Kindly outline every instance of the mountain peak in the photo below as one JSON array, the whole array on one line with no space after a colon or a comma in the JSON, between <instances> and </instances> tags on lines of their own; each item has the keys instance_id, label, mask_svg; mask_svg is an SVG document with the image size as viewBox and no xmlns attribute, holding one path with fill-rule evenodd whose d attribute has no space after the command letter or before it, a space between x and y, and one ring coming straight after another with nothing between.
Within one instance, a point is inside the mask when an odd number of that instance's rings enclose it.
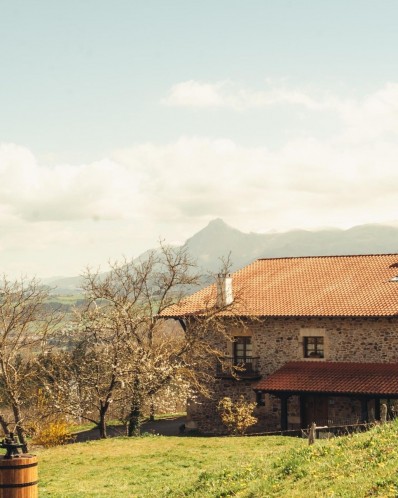
<instances>
[{"instance_id":1,"label":"mountain peak","mask_svg":"<svg viewBox=\"0 0 398 498\"><path fill-rule=\"evenodd\" d=\"M209 222L206 228L218 228L216 229L223 228L232 228L227 224L220 218L216 218Z\"/></svg>"}]
</instances>

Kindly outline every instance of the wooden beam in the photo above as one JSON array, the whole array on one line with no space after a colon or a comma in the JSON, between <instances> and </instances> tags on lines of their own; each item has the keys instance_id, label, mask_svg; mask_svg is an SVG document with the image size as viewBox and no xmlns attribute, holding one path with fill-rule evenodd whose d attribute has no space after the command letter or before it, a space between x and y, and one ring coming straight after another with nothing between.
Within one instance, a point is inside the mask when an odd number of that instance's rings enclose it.
<instances>
[{"instance_id":1,"label":"wooden beam","mask_svg":"<svg viewBox=\"0 0 398 498\"><path fill-rule=\"evenodd\" d=\"M362 397L360 398L361 404L361 421L362 423L366 423L369 421L368 408L368 398L366 397Z\"/></svg>"},{"instance_id":2,"label":"wooden beam","mask_svg":"<svg viewBox=\"0 0 398 498\"><path fill-rule=\"evenodd\" d=\"M281 431L286 431L288 428L288 402L289 396L287 395L282 395L280 396L281 404Z\"/></svg>"},{"instance_id":3,"label":"wooden beam","mask_svg":"<svg viewBox=\"0 0 398 498\"><path fill-rule=\"evenodd\" d=\"M306 419L306 396L302 394L301 394L299 398L300 402L300 427L302 428L306 428L308 424L308 422Z\"/></svg>"},{"instance_id":4,"label":"wooden beam","mask_svg":"<svg viewBox=\"0 0 398 498\"><path fill-rule=\"evenodd\" d=\"M375 398L374 402L375 404L375 419L376 421L380 421L381 416L380 409L380 398Z\"/></svg>"}]
</instances>

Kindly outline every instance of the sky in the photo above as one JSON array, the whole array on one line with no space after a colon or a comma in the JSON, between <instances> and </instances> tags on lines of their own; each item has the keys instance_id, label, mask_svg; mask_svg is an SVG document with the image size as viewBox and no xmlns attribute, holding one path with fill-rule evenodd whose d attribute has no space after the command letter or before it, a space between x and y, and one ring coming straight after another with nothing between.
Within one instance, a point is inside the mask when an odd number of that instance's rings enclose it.
<instances>
[{"instance_id":1,"label":"sky","mask_svg":"<svg viewBox=\"0 0 398 498\"><path fill-rule=\"evenodd\" d=\"M108 261L138 255L162 241L179 245L216 217L245 232L281 232L293 229L344 228L367 223L397 224L396 195L398 180L398 2L394 0L200 0L0 0L0 272L10 276L75 276L88 267L105 267Z\"/></svg>"}]
</instances>

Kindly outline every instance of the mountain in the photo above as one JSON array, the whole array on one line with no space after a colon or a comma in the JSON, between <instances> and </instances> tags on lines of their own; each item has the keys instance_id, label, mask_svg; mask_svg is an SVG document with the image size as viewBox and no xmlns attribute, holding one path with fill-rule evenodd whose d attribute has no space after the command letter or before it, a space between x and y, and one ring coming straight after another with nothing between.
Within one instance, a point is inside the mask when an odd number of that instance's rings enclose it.
<instances>
[{"instance_id":1,"label":"mountain","mask_svg":"<svg viewBox=\"0 0 398 498\"><path fill-rule=\"evenodd\" d=\"M220 266L220 257L226 257L230 254L234 270L257 258L263 256L264 246L264 235L252 233L244 233L227 225L222 219L215 219L209 223L206 227L187 240L184 245L192 257L198 261L198 265L202 268L211 271L217 271Z\"/></svg>"},{"instance_id":2,"label":"mountain","mask_svg":"<svg viewBox=\"0 0 398 498\"><path fill-rule=\"evenodd\" d=\"M316 231L296 230L280 233L265 234L245 233L229 226L220 219L216 219L211 222L203 229L186 241L185 245L192 256L196 258L200 266L215 271L219 265L218 257L227 255L230 251L234 270L243 266L257 258L262 257L320 256L331 255L393 253L398 252L398 227L372 224L357 226L347 230L331 228Z\"/></svg>"},{"instance_id":3,"label":"mountain","mask_svg":"<svg viewBox=\"0 0 398 498\"><path fill-rule=\"evenodd\" d=\"M53 289L52 294L72 295L78 295L82 294L82 280L83 280L81 276L76 276L74 277L52 277L43 279L43 283Z\"/></svg>"},{"instance_id":4,"label":"mountain","mask_svg":"<svg viewBox=\"0 0 398 498\"><path fill-rule=\"evenodd\" d=\"M345 230L330 228L316 231L294 230L282 233L262 234L242 232L228 225L222 219L215 219L204 228L187 240L184 245L203 271L217 271L220 267L220 257L225 257L231 254L232 270L237 269L260 257L278 257L363 254L398 253L398 227L386 225L373 224L361 225ZM54 278L43 281L53 287L57 287L56 292L62 294L72 294L81 292L81 277Z\"/></svg>"}]
</instances>

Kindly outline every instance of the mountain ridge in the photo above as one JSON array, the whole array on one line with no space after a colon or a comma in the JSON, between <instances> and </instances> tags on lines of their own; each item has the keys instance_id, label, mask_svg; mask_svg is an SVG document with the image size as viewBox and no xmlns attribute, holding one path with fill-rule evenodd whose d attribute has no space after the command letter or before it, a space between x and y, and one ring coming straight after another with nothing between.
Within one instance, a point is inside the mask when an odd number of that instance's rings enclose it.
<instances>
[{"instance_id":1,"label":"mountain ridge","mask_svg":"<svg viewBox=\"0 0 398 498\"><path fill-rule=\"evenodd\" d=\"M231 255L232 272L248 264L257 258L315 256L329 256L392 253L398 253L398 226L377 224L367 224L355 226L349 229L327 228L316 230L306 230L300 229L281 232L260 234L252 232L246 233L228 225L221 218L217 218L186 240L183 246L197 262L203 272L213 272L218 270L220 266L220 258ZM56 288L53 292L68 293L81 292L81 276L60 278L54 277L42 280L45 283ZM140 257L145 256L146 250Z\"/></svg>"}]
</instances>

